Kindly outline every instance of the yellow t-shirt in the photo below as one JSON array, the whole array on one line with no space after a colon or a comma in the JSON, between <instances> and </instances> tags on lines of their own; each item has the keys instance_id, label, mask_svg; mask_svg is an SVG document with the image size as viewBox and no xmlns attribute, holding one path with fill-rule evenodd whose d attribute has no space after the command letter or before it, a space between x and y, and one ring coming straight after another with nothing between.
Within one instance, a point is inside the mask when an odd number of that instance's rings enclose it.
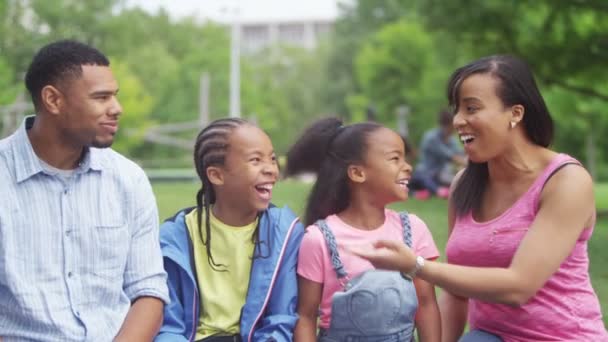
<instances>
[{"instance_id":1,"label":"yellow t-shirt","mask_svg":"<svg viewBox=\"0 0 608 342\"><path fill-rule=\"evenodd\" d=\"M203 339L213 335L231 335L240 333L239 323L241 310L245 302L249 283L254 247L252 236L257 224L257 219L249 225L242 227L235 227L227 225L220 221L211 214L210 228L211 232L211 250L215 263L225 265L219 267L219 271L214 270L208 262L206 246L202 242L197 223L197 210L194 210L186 216L186 223L193 245L195 269L200 297L200 313L195 340ZM205 235L205 223L203 218L202 223L202 234Z\"/></svg>"}]
</instances>

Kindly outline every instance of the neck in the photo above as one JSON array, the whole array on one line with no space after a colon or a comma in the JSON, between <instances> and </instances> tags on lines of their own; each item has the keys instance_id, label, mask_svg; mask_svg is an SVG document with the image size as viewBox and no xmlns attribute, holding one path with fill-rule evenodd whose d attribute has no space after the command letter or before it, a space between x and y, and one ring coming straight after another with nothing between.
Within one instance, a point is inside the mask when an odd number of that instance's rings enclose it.
<instances>
[{"instance_id":1,"label":"neck","mask_svg":"<svg viewBox=\"0 0 608 342\"><path fill-rule=\"evenodd\" d=\"M501 155L493 159L488 162L489 180L492 182L509 182L519 180L523 176L535 176L539 170L543 169L556 153L527 141L520 144L515 144Z\"/></svg>"},{"instance_id":2,"label":"neck","mask_svg":"<svg viewBox=\"0 0 608 342\"><path fill-rule=\"evenodd\" d=\"M33 126L27 132L29 140L36 155L47 164L58 169L69 170L76 168L82 156L84 150L84 146L74 146L65 142L65 139L55 127L53 123L46 119L44 115L37 114Z\"/></svg>"},{"instance_id":3,"label":"neck","mask_svg":"<svg viewBox=\"0 0 608 342\"><path fill-rule=\"evenodd\" d=\"M244 210L233 203L224 200L219 196L217 196L215 204L213 205L211 209L215 217L222 222L230 226L237 227L241 227L246 226L254 222L257 217L258 213L256 210Z\"/></svg>"},{"instance_id":4,"label":"neck","mask_svg":"<svg viewBox=\"0 0 608 342\"><path fill-rule=\"evenodd\" d=\"M384 224L385 220L385 206L377 204L370 201L358 200L357 196L353 196L351 203L344 211L338 213L338 217L351 226L363 230L373 230L378 228Z\"/></svg>"}]
</instances>

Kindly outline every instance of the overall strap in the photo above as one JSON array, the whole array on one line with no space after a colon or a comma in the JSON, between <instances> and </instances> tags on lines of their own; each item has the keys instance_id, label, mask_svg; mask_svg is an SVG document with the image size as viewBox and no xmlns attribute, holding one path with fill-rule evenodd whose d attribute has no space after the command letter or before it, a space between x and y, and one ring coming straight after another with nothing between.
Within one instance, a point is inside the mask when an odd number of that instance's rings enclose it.
<instances>
[{"instance_id":1,"label":"overall strap","mask_svg":"<svg viewBox=\"0 0 608 342\"><path fill-rule=\"evenodd\" d=\"M405 244L410 248L412 248L412 235L411 226L409 218L409 213L408 215L407 211L403 211L399 213L400 218L403 229L403 236Z\"/></svg>"},{"instance_id":2,"label":"overall strap","mask_svg":"<svg viewBox=\"0 0 608 342\"><path fill-rule=\"evenodd\" d=\"M341 283L345 280L348 281L348 276L343 264L340 258L335 237L331 231L325 220L318 220L315 224L321 231L324 237L330 254L332 264L335 271Z\"/></svg>"}]
</instances>

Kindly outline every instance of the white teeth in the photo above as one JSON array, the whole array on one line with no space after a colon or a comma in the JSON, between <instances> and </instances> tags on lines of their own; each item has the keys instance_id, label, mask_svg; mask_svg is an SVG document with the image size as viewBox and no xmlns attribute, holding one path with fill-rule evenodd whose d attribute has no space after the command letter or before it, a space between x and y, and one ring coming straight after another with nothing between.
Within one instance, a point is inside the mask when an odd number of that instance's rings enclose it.
<instances>
[{"instance_id":1,"label":"white teeth","mask_svg":"<svg viewBox=\"0 0 608 342\"><path fill-rule=\"evenodd\" d=\"M467 143L472 141L475 137L473 135L467 134L462 134L464 135L460 135L460 139L463 143Z\"/></svg>"},{"instance_id":2,"label":"white teeth","mask_svg":"<svg viewBox=\"0 0 608 342\"><path fill-rule=\"evenodd\" d=\"M271 191L273 187L273 184L269 184L271 183L267 184L264 184L256 186L261 189L268 190L266 191Z\"/></svg>"}]
</instances>

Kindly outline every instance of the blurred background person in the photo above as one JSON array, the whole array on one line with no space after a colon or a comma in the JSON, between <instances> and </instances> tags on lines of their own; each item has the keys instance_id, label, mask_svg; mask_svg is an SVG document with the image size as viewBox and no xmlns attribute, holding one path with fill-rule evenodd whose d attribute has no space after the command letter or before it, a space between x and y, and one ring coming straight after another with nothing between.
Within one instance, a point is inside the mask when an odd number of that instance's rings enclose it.
<instances>
[{"instance_id":1,"label":"blurred background person","mask_svg":"<svg viewBox=\"0 0 608 342\"><path fill-rule=\"evenodd\" d=\"M442 198L447 198L449 193L449 187L457 170L466 165L466 159L462 148L454 134L454 128L452 123L453 115L449 110L441 110L438 116L439 126L428 131L424 135L421 142L419 152L419 160L410 182L410 188L415 191L415 198L423 200L428 198L433 195Z\"/></svg>"}]
</instances>

